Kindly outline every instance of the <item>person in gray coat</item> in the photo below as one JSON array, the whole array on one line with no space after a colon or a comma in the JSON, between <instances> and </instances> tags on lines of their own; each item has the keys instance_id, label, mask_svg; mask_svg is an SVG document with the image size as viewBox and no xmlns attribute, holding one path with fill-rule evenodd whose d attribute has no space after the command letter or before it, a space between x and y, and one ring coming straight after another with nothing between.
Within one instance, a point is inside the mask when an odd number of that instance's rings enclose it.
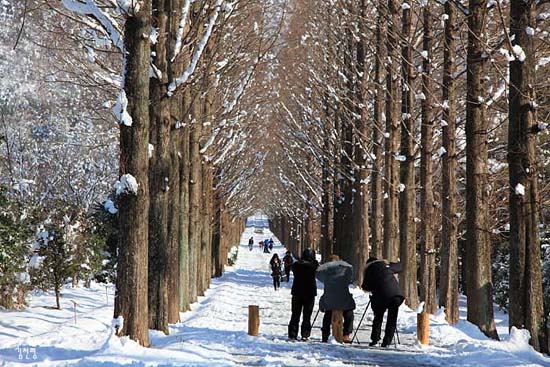
<instances>
[{"instance_id":1,"label":"person in gray coat","mask_svg":"<svg viewBox=\"0 0 550 367\"><path fill-rule=\"evenodd\" d=\"M349 284L353 282L353 266L342 260L336 255L331 255L328 262L320 266L316 272L316 278L324 284L324 294L320 297L319 309L324 312L322 331L322 341L327 343L330 332L332 314L332 310L342 310L344 318L343 340L346 344L351 342L349 337L353 330L354 310L356 306L353 298L349 290Z\"/></svg>"}]
</instances>

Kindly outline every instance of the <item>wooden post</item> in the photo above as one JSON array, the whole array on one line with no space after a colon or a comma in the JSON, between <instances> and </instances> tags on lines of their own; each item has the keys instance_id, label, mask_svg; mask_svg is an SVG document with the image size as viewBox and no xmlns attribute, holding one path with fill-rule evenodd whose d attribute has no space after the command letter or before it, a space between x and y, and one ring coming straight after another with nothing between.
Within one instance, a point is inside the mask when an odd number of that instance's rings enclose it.
<instances>
[{"instance_id":1,"label":"wooden post","mask_svg":"<svg viewBox=\"0 0 550 367\"><path fill-rule=\"evenodd\" d=\"M331 325L332 323L332 333L336 341L340 343L343 343L343 311L341 310L332 310Z\"/></svg>"},{"instance_id":2,"label":"wooden post","mask_svg":"<svg viewBox=\"0 0 550 367\"><path fill-rule=\"evenodd\" d=\"M249 305L248 308L248 335L255 336L259 335L258 334L260 322L259 311L259 306L257 305Z\"/></svg>"},{"instance_id":3,"label":"wooden post","mask_svg":"<svg viewBox=\"0 0 550 367\"><path fill-rule=\"evenodd\" d=\"M424 310L421 313L417 314L417 337L420 343L424 345L429 345L429 313Z\"/></svg>"}]
</instances>

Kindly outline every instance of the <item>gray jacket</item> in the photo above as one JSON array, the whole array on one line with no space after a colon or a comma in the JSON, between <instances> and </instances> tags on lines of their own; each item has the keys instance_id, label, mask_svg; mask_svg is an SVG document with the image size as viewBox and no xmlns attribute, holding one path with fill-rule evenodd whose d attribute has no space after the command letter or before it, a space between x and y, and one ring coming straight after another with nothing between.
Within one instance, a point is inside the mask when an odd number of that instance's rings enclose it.
<instances>
[{"instance_id":1,"label":"gray jacket","mask_svg":"<svg viewBox=\"0 0 550 367\"><path fill-rule=\"evenodd\" d=\"M353 266L346 262L341 260L326 263L320 266L316 272L316 278L324 284L324 293L320 299L319 306L322 311L329 310L350 310L355 309L356 305L348 287L353 280Z\"/></svg>"}]
</instances>

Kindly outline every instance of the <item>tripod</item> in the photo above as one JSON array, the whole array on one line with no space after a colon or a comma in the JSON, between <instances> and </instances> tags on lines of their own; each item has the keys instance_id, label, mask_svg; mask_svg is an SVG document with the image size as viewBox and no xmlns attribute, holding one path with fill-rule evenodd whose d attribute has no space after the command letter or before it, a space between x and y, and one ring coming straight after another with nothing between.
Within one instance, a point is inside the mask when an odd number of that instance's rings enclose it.
<instances>
[{"instance_id":1,"label":"tripod","mask_svg":"<svg viewBox=\"0 0 550 367\"><path fill-rule=\"evenodd\" d=\"M351 340L352 344L355 339L356 339L357 333L360 329L360 327L363 321L371 302L370 298L369 301L356 328L353 336ZM395 336L398 338L393 338L394 345L397 349L397 344L401 344L398 331L396 326L395 331ZM360 344L360 343L357 337L357 343Z\"/></svg>"}]
</instances>

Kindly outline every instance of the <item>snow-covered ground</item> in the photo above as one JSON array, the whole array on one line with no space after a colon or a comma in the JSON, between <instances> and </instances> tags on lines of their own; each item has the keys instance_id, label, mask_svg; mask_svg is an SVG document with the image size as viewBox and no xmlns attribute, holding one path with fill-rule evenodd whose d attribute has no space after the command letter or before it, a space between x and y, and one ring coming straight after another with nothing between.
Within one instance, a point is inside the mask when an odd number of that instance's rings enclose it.
<instances>
[{"instance_id":1,"label":"snow-covered ground","mask_svg":"<svg viewBox=\"0 0 550 367\"><path fill-rule=\"evenodd\" d=\"M35 295L30 302L30 307L23 311L0 311L0 366L96 366L101 367L124 366L231 366L242 365L265 366L340 366L345 365L368 366L550 366L550 358L538 354L529 347L524 334L519 332L508 334L506 316L500 313L496 315L502 342L490 341L480 333L476 327L462 320L456 327L445 324L443 315L433 316L430 339L432 345L428 347L418 345L415 340L416 313L402 306L398 323L401 345L386 349L365 347L369 337L370 309L358 335L361 344L352 346L320 343L320 328L322 313L316 320L311 340L307 342L291 342L286 339L287 327L290 316L290 283L283 283L279 291L273 291L268 263L271 254L262 254L257 246L250 252L247 247L248 239L253 235L256 245L260 239L273 236L266 229L263 235L255 234L251 228L243 233L236 264L227 270L223 277L213 280L212 286L188 312L182 314L182 322L171 326L169 336L151 331L152 348L143 348L128 339L113 336L111 328L113 288L95 284L91 289L65 289L61 311L48 308L55 304L53 295L45 294ZM252 337L247 335L248 304L260 305L260 336ZM356 326L364 310L369 297L358 289L352 289L358 307L356 311ZM274 251L283 256L285 250L276 240ZM76 325L73 300L76 304Z\"/></svg>"}]
</instances>

